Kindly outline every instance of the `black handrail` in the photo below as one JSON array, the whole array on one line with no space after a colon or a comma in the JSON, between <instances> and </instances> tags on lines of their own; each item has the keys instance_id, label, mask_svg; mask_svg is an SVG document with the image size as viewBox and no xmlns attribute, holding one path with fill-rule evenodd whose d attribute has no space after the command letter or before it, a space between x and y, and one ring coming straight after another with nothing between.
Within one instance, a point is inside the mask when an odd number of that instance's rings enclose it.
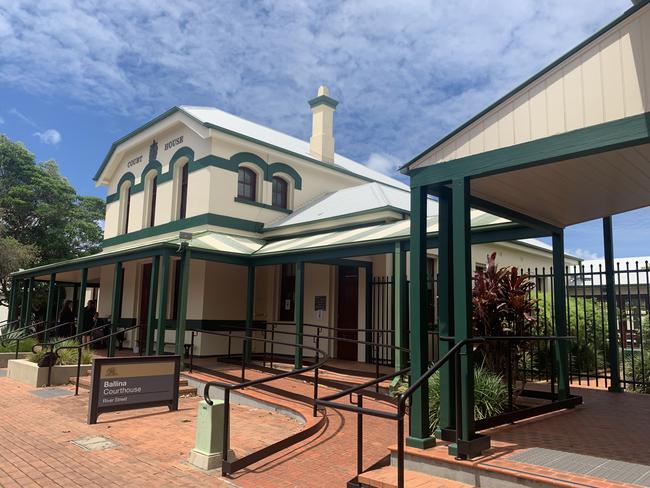
<instances>
[{"instance_id":1,"label":"black handrail","mask_svg":"<svg viewBox=\"0 0 650 488\"><path fill-rule=\"evenodd\" d=\"M51 327L41 330L37 330L30 334L14 338L8 338L0 341L3 345L9 342L14 341L16 342L15 359L19 359L18 358L20 343L22 340L33 337L37 337L42 334L56 329L65 325L70 325L70 323L60 323ZM46 321L39 322L30 324L30 327L38 326L38 325L46 323Z\"/></svg>"},{"instance_id":2,"label":"black handrail","mask_svg":"<svg viewBox=\"0 0 650 488\"><path fill-rule=\"evenodd\" d=\"M55 338L59 340L52 342L43 342L37 343L32 346L32 352L37 352L34 350L38 347L42 348L45 347L52 347L65 341L77 339L77 338L86 336L90 334L95 331L104 329L112 324L103 324L103 325L95 327L86 331L69 336ZM69 322L61 325L69 325L75 322ZM122 332L125 330L123 329L117 332Z\"/></svg>"},{"instance_id":3,"label":"black handrail","mask_svg":"<svg viewBox=\"0 0 650 488\"><path fill-rule=\"evenodd\" d=\"M66 349L77 349L77 371L75 389L75 396L77 396L79 391L80 372L81 364L81 350L85 347L96 342L101 341L114 335L138 328L139 324L131 327L122 329L91 340L86 342L83 342L78 345L63 346L56 348L52 348L54 353L58 356L58 351ZM50 364L48 372L48 386L50 385L51 375L51 370L52 366ZM52 345L63 342L65 341L58 341L57 343L53 343Z\"/></svg>"},{"instance_id":4,"label":"black handrail","mask_svg":"<svg viewBox=\"0 0 650 488\"><path fill-rule=\"evenodd\" d=\"M314 399L313 416L317 417L317 407L315 402L318 396L318 369L324 365L330 358L326 352L314 347L299 344L272 340L276 344L290 346L302 350L310 350L321 356L319 361L303 367L252 380L245 380L245 374L246 352L249 347L250 341L271 342L269 339L256 337L250 335L243 337L242 362L242 380L238 383L230 383L218 381L207 382L204 386L203 396L208 405L214 405L209 395L209 389L213 386L224 390L224 423L222 453L222 475L225 476L234 472L228 460L230 425L230 394L231 390L237 390L297 375L314 370ZM277 451L273 449L266 449L264 456L260 453L250 457L250 463L243 463L236 469L241 469L247 465L269 455ZM225 337L229 336L224 332L208 331L201 332ZM284 443L280 443L277 449L286 447ZM295 439L302 439L305 435L299 435Z\"/></svg>"},{"instance_id":5,"label":"black handrail","mask_svg":"<svg viewBox=\"0 0 650 488\"><path fill-rule=\"evenodd\" d=\"M521 342L528 341L544 341L571 340L571 336L496 336L492 337L474 337L465 339L457 343L452 347L424 373L410 385L408 389L398 396L396 412L388 412L363 407L363 393L358 393L372 385L401 375L411 370L407 368L400 371L388 374L360 385L354 386L316 400L315 403L324 407L328 407L357 413L358 418L357 445L357 477L362 473L363 459L362 427L364 414L397 421L397 480L398 488L404 488L404 418L406 411L406 403L417 389L447 362L453 357L456 359L456 367L458 371L460 357L458 353L463 347L470 344L491 341ZM460 389L456 387L456 423L455 428L457 441L462 439L462 416L460 410ZM357 394L357 403L345 404L333 401L349 395L351 401L353 392ZM452 340L444 336L442 340Z\"/></svg>"},{"instance_id":6,"label":"black handrail","mask_svg":"<svg viewBox=\"0 0 650 488\"><path fill-rule=\"evenodd\" d=\"M6 324L0 325L0 329L4 328L5 332L0 335L0 342L4 336L29 329L29 328L33 327L33 324L25 324L22 326L7 330L7 328L16 323L20 323L20 318L9 322L4 323ZM35 324L39 324L43 322L38 322Z\"/></svg>"}]
</instances>

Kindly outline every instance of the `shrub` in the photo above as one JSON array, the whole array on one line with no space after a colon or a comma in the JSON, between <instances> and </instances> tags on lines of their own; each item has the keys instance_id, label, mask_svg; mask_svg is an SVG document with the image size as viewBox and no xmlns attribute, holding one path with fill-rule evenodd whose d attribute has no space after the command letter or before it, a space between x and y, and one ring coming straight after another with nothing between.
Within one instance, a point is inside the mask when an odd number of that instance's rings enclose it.
<instances>
[{"instance_id":1,"label":"shrub","mask_svg":"<svg viewBox=\"0 0 650 488\"><path fill-rule=\"evenodd\" d=\"M474 416L476 420L480 420L498 415L504 411L508 401L508 395L507 388L503 381L501 375L495 374L482 366L475 368L474 374L474 385L475 399ZM436 372L429 379L429 419L432 431L438 426L440 415L440 373ZM408 379L402 379L390 392L396 396L405 391L408 387Z\"/></svg>"},{"instance_id":2,"label":"shrub","mask_svg":"<svg viewBox=\"0 0 650 488\"><path fill-rule=\"evenodd\" d=\"M650 351L645 351L642 357L640 351L635 351L634 355L630 353L625 355L624 364L626 378L627 382L626 389L634 392L650 394Z\"/></svg>"},{"instance_id":3,"label":"shrub","mask_svg":"<svg viewBox=\"0 0 650 488\"><path fill-rule=\"evenodd\" d=\"M71 349L62 349L58 351L58 358L56 364L59 365L77 365L78 353L79 349L75 348L75 349L69 348ZM83 348L81 351L81 364L90 364L92 361L92 351L88 348ZM29 361L37 363L50 348L44 348L34 353L30 354L28 358ZM59 343L55 346L55 349L72 346L77 346L81 343L73 340L66 340ZM57 338L52 341L57 343Z\"/></svg>"},{"instance_id":4,"label":"shrub","mask_svg":"<svg viewBox=\"0 0 650 488\"><path fill-rule=\"evenodd\" d=\"M19 352L31 352L33 346L38 342L36 338L26 338L28 339L21 340L19 346ZM5 342L0 341L0 353L15 352L16 348L16 342L12 340Z\"/></svg>"}]
</instances>

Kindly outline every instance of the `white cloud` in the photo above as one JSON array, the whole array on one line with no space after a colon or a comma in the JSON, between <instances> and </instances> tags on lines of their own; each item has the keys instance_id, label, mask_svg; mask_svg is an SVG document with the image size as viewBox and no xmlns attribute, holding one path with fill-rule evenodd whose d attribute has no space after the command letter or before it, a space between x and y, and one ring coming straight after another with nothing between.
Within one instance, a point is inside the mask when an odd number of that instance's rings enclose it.
<instances>
[{"instance_id":1,"label":"white cloud","mask_svg":"<svg viewBox=\"0 0 650 488\"><path fill-rule=\"evenodd\" d=\"M33 127L37 127L37 124L32 120L17 109L15 108L10 108L8 112L21 120L25 123Z\"/></svg>"},{"instance_id":2,"label":"white cloud","mask_svg":"<svg viewBox=\"0 0 650 488\"><path fill-rule=\"evenodd\" d=\"M569 254L573 255L577 257L585 260L589 260L602 259L602 256L595 252L585 249L579 248L574 249L576 250L569 250Z\"/></svg>"},{"instance_id":3,"label":"white cloud","mask_svg":"<svg viewBox=\"0 0 650 488\"><path fill-rule=\"evenodd\" d=\"M62 138L60 133L55 129L48 129L42 132L35 132L33 135L39 138L42 143L47 144L56 145L60 142Z\"/></svg>"},{"instance_id":4,"label":"white cloud","mask_svg":"<svg viewBox=\"0 0 650 488\"><path fill-rule=\"evenodd\" d=\"M119 0L108 2L62 0L55 3L14 0L0 5L0 83L17 87L44 98L66 97L109 112L137 116L142 122L176 104L209 104L304 138L310 135L310 114L306 103L322 81L330 85L332 95L340 100L335 127L338 151L354 158L380 164L371 154L392 154L401 164L589 35L630 6L629 0L513 0L437 2L360 0L353 2L266 1L255 3L243 2Z\"/></svg>"},{"instance_id":5,"label":"white cloud","mask_svg":"<svg viewBox=\"0 0 650 488\"><path fill-rule=\"evenodd\" d=\"M399 167L400 163L399 159L393 156L385 154L379 153L371 153L366 162L365 165L374 170L387 175L394 176L397 168Z\"/></svg>"}]
</instances>

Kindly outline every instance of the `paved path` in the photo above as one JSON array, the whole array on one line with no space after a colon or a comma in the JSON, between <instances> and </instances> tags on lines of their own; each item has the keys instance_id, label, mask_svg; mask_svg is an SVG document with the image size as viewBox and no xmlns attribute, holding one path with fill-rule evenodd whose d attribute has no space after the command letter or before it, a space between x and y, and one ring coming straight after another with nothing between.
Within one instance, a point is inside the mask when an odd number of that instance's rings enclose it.
<instances>
[{"instance_id":1,"label":"paved path","mask_svg":"<svg viewBox=\"0 0 650 488\"><path fill-rule=\"evenodd\" d=\"M101 416L98 424L93 426L85 424L88 396L87 392L77 397L71 395L52 398L40 398L31 394L35 389L0 376L0 486L4 488L17 487L131 487L232 486L231 482L219 478L219 473L204 473L186 464L187 456L193 445L198 398L181 398L178 412L167 412L165 408L158 408L106 414ZM233 442L238 452L249 452L300 429L300 425L286 416L248 407L233 406ZM95 436L104 436L120 445L114 449L90 452L71 443L75 440Z\"/></svg>"}]
</instances>

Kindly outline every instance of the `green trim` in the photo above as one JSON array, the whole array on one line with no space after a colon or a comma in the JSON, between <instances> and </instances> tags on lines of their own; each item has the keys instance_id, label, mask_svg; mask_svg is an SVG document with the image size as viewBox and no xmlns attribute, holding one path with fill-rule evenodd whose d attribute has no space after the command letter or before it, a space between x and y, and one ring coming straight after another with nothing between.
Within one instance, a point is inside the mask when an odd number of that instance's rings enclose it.
<instances>
[{"instance_id":1,"label":"green trim","mask_svg":"<svg viewBox=\"0 0 650 488\"><path fill-rule=\"evenodd\" d=\"M121 306L122 284L124 273L122 262L119 261L114 264L113 286L111 310L110 330L111 334L117 330L117 326L121 317ZM107 350L107 356L112 358L115 354L116 335L112 335L109 339Z\"/></svg>"},{"instance_id":2,"label":"green trim","mask_svg":"<svg viewBox=\"0 0 650 488\"><path fill-rule=\"evenodd\" d=\"M295 278L295 293L294 304L295 326L295 337L294 368L298 369L302 368L303 358L303 351L302 347L303 343L304 304L304 279L305 273L304 262L300 262L296 263Z\"/></svg>"},{"instance_id":3,"label":"green trim","mask_svg":"<svg viewBox=\"0 0 650 488\"><path fill-rule=\"evenodd\" d=\"M253 232L260 232L263 224L259 222L214 214L207 213L199 215L185 218L143 229L126 234L107 239L102 242L102 247L108 247L133 241L182 230L187 228L205 225L210 225L230 228Z\"/></svg>"},{"instance_id":4,"label":"green trim","mask_svg":"<svg viewBox=\"0 0 650 488\"><path fill-rule=\"evenodd\" d=\"M252 344L251 342L254 317L254 301L255 279L255 275L256 269L254 265L249 265L247 268L246 302L246 322L245 326L246 332L246 338L244 352L246 361L251 361L252 355Z\"/></svg>"},{"instance_id":5,"label":"green trim","mask_svg":"<svg viewBox=\"0 0 650 488\"><path fill-rule=\"evenodd\" d=\"M268 181L272 181L273 176L277 173L285 173L293 179L294 187L297 191L302 189L302 179L299 173L292 167L287 164L279 162L269 164L268 169Z\"/></svg>"},{"instance_id":6,"label":"green trim","mask_svg":"<svg viewBox=\"0 0 650 488\"><path fill-rule=\"evenodd\" d=\"M425 150L400 167L399 170L407 175L409 166L462 131L503 103L556 67L598 38L602 36L649 3L650 0L643 0L629 9L617 18L549 65L512 90L482 111L472 118Z\"/></svg>"},{"instance_id":7,"label":"green trim","mask_svg":"<svg viewBox=\"0 0 650 488\"><path fill-rule=\"evenodd\" d=\"M258 207L270 210L281 212L287 214L293 213L292 210L267 204L238 197L235 197L234 200L235 202Z\"/></svg>"},{"instance_id":8,"label":"green trim","mask_svg":"<svg viewBox=\"0 0 650 488\"><path fill-rule=\"evenodd\" d=\"M160 184L172 180L174 167L178 160L184 157L188 158L188 171L191 173L207 167L215 167L238 173L240 165L246 163L252 164L260 168L265 180L271 182L274 174L281 172L293 178L295 190L302 190L302 179L299 173L292 167L284 163L274 163L269 165L257 155L249 152L240 152L227 159L212 155L206 156L194 161L194 151L186 145L176 151L170 160L168 171L162 173L162 164L157 161L150 162L142 171L139 184L135 185L135 176L130 172L125 174L120 181L116 192L107 196L105 202L110 203L119 201L120 193L119 189L125 176L129 175L127 180L132 182L131 195L144 191L144 178L149 170L156 167L159 176L158 183Z\"/></svg>"},{"instance_id":9,"label":"green trim","mask_svg":"<svg viewBox=\"0 0 650 488\"><path fill-rule=\"evenodd\" d=\"M525 225L538 228L551 234L561 229L553 225L526 215L495 203L487 201L477 197L470 196L470 204L471 208L480 210Z\"/></svg>"},{"instance_id":10,"label":"green trim","mask_svg":"<svg viewBox=\"0 0 650 488\"><path fill-rule=\"evenodd\" d=\"M357 180L373 182L378 180L364 176L331 163L326 163L319 160L264 141L235 132L213 124L203 122L179 107L175 106L169 110L153 119L144 125L132 131L112 144L107 155L93 178L94 182L100 178L115 150L119 145L162 120L177 112L181 112L189 118L207 128L262 146L316 165L329 170L355 178ZM382 183L395 188L403 189L396 180L396 183L386 182Z\"/></svg>"},{"instance_id":11,"label":"green trim","mask_svg":"<svg viewBox=\"0 0 650 488\"><path fill-rule=\"evenodd\" d=\"M85 297L87 288L88 272L88 268L83 268L81 271L81 279L79 287L79 296L77 314L77 324L76 333L79 334L84 330L85 322L85 312L84 314ZM56 277L54 274L52 276Z\"/></svg>"},{"instance_id":12,"label":"green trim","mask_svg":"<svg viewBox=\"0 0 650 488\"><path fill-rule=\"evenodd\" d=\"M149 294L147 306L147 328L145 349L145 353L148 357L154 354L154 342L156 322L156 307L159 279L160 256L155 255L152 259L149 288Z\"/></svg>"},{"instance_id":13,"label":"green trim","mask_svg":"<svg viewBox=\"0 0 650 488\"><path fill-rule=\"evenodd\" d=\"M335 110L339 102L336 100L326 95L320 95L308 101L310 108L314 108L321 105L325 105Z\"/></svg>"},{"instance_id":14,"label":"green trim","mask_svg":"<svg viewBox=\"0 0 650 488\"><path fill-rule=\"evenodd\" d=\"M164 354L165 339L164 337L166 328L168 300L168 293L170 277L170 253L166 253L161 256L162 261L161 266L160 295L158 302L157 330L156 353L160 355Z\"/></svg>"},{"instance_id":15,"label":"green trim","mask_svg":"<svg viewBox=\"0 0 650 488\"><path fill-rule=\"evenodd\" d=\"M558 336L567 336L568 332L567 323L565 265L564 258L564 233L562 230L552 235L553 251L553 303L555 323L555 334ZM566 400L570 393L570 375L568 358L569 350L567 341L561 340L556 343L554 348L557 376L558 394L559 400Z\"/></svg>"},{"instance_id":16,"label":"green trim","mask_svg":"<svg viewBox=\"0 0 650 488\"><path fill-rule=\"evenodd\" d=\"M178 304L177 323L175 343L175 353L182 357L184 353L185 337L187 316L188 298L189 279L191 263L191 251L188 247L184 247L180 265L180 276L179 287Z\"/></svg>"},{"instance_id":17,"label":"green trim","mask_svg":"<svg viewBox=\"0 0 650 488\"><path fill-rule=\"evenodd\" d=\"M650 142L650 112L645 113L536 140L420 168L411 171L411 187L443 184L460 177L481 177L584 156Z\"/></svg>"},{"instance_id":18,"label":"green trim","mask_svg":"<svg viewBox=\"0 0 650 488\"><path fill-rule=\"evenodd\" d=\"M609 339L607 357L610 367L610 373L611 381L609 390L613 392L622 392L620 380L618 346L619 348L618 331L617 300L616 297L616 282L614 264L613 229L611 216L603 217L603 230L606 294L608 334ZM617 365L612 368L611 365Z\"/></svg>"}]
</instances>

